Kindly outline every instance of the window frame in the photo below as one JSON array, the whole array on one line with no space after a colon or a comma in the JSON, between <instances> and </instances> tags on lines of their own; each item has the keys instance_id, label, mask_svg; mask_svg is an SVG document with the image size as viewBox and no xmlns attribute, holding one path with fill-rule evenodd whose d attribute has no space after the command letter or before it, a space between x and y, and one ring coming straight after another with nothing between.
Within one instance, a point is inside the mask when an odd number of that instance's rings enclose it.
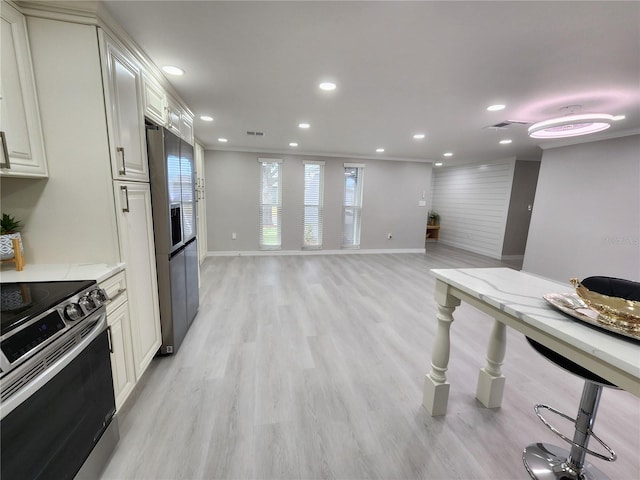
<instances>
[{"instance_id":1,"label":"window frame","mask_svg":"<svg viewBox=\"0 0 640 480\"><path fill-rule=\"evenodd\" d=\"M259 192L258 213L258 244L260 250L280 250L282 247L282 199L283 187L282 183L283 175L283 160L276 158L258 158L258 163L260 167ZM266 192L264 182L265 178L264 171L264 166L278 164L278 170L277 174L278 182L277 195L276 203L270 202L264 202ZM265 243L264 226L264 209L271 207L271 216L272 220L275 207L276 221L276 237L277 243L271 244ZM274 185L266 186L268 189Z\"/></svg>"},{"instance_id":2,"label":"window frame","mask_svg":"<svg viewBox=\"0 0 640 480\"><path fill-rule=\"evenodd\" d=\"M325 161L303 161L303 227L302 250L319 250L323 248L324 203L324 179ZM319 165L318 198L317 204L307 203L307 165ZM315 244L307 244L307 231L309 223L307 221L307 208L317 208L317 223L316 227L317 231L317 239Z\"/></svg>"},{"instance_id":3,"label":"window frame","mask_svg":"<svg viewBox=\"0 0 640 480\"><path fill-rule=\"evenodd\" d=\"M344 184L342 208L342 235L341 248L346 249L360 249L361 233L362 209L363 205L364 179L364 172L365 164L361 163L344 163ZM348 180L347 169L353 169L357 169L355 192L353 196L353 204L349 205L347 201L348 188L347 184ZM349 227L346 221L347 213L347 209L353 209L352 216L353 221L351 226ZM352 239L350 243L346 242L349 232ZM353 228L351 232L346 231L349 228Z\"/></svg>"}]
</instances>

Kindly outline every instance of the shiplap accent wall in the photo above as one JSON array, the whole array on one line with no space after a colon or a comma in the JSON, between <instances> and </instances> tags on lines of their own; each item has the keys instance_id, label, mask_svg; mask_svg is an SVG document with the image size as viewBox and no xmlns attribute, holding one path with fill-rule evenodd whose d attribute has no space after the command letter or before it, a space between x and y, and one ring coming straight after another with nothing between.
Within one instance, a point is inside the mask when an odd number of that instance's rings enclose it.
<instances>
[{"instance_id":1,"label":"shiplap accent wall","mask_svg":"<svg viewBox=\"0 0 640 480\"><path fill-rule=\"evenodd\" d=\"M495 258L501 258L505 230L515 165L515 158L496 163L434 169L432 207L441 217L440 242Z\"/></svg>"}]
</instances>

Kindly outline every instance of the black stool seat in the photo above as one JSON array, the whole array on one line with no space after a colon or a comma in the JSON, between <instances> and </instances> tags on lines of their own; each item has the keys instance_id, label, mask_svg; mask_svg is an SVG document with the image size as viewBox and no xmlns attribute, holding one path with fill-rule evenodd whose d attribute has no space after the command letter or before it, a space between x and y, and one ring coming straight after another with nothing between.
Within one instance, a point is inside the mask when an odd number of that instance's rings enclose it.
<instances>
[{"instance_id":1,"label":"black stool seat","mask_svg":"<svg viewBox=\"0 0 640 480\"><path fill-rule=\"evenodd\" d=\"M604 386L618 388L617 386L580 365L570 360L562 355L535 341L528 337L525 338L535 350L553 363L567 371L584 379Z\"/></svg>"}]
</instances>

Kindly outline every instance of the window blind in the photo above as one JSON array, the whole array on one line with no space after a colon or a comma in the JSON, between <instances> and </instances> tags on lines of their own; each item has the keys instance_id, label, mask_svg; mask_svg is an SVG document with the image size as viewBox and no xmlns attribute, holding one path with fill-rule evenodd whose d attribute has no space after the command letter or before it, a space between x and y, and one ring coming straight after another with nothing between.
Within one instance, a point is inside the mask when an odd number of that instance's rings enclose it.
<instances>
[{"instance_id":1,"label":"window blind","mask_svg":"<svg viewBox=\"0 0 640 480\"><path fill-rule=\"evenodd\" d=\"M281 229L282 207L282 161L277 159L259 159L260 169L260 193L259 216L259 248L265 250L281 248Z\"/></svg>"},{"instance_id":2,"label":"window blind","mask_svg":"<svg viewBox=\"0 0 640 480\"><path fill-rule=\"evenodd\" d=\"M323 223L323 200L324 178L324 162L304 162L304 214L303 237L303 248L308 249L318 249L322 248Z\"/></svg>"},{"instance_id":3,"label":"window blind","mask_svg":"<svg viewBox=\"0 0 640 480\"><path fill-rule=\"evenodd\" d=\"M344 187L343 210L343 229L342 248L359 248L360 242L361 218L363 194L363 180L364 164L345 164L344 173L345 182Z\"/></svg>"}]
</instances>

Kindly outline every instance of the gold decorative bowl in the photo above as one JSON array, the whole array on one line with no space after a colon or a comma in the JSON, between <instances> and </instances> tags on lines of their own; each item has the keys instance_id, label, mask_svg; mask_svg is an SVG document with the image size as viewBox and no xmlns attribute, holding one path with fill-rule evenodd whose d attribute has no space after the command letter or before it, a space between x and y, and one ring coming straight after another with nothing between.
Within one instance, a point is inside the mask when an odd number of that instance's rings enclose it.
<instances>
[{"instance_id":1,"label":"gold decorative bowl","mask_svg":"<svg viewBox=\"0 0 640 480\"><path fill-rule=\"evenodd\" d=\"M592 291L587 288L576 278L571 278L570 283L576 288L576 293L584 302L587 306L599 314L598 320L604 323L617 326L627 330L640 332L640 302L617 297L613 297L605 295Z\"/></svg>"}]
</instances>

